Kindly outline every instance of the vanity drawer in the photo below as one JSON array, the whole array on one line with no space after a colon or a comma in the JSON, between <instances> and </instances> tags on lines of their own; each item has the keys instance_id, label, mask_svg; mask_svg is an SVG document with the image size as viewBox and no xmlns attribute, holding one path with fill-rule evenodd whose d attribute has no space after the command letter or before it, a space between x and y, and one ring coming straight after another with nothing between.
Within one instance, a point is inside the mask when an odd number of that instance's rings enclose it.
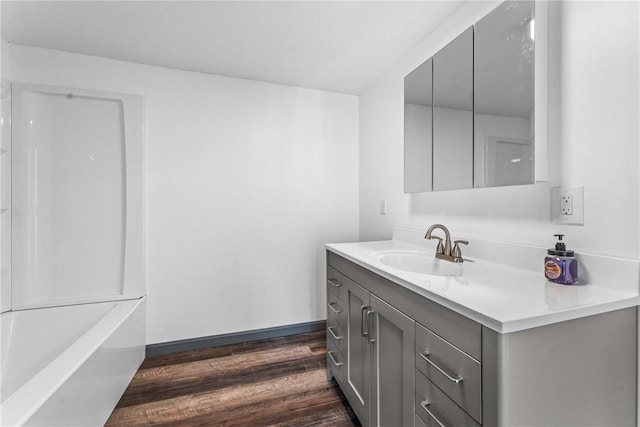
<instances>
[{"instance_id":1,"label":"vanity drawer","mask_svg":"<svg viewBox=\"0 0 640 427\"><path fill-rule=\"evenodd\" d=\"M416 392L415 409L417 415L427 427L451 426L481 426L477 422L450 399L418 370L416 370L415 387ZM420 425L416 421L416 426Z\"/></svg>"},{"instance_id":2,"label":"vanity drawer","mask_svg":"<svg viewBox=\"0 0 640 427\"><path fill-rule=\"evenodd\" d=\"M327 292L327 314L340 315L344 315L345 311L345 305L340 297L336 294L331 292Z\"/></svg>"},{"instance_id":3,"label":"vanity drawer","mask_svg":"<svg viewBox=\"0 0 640 427\"><path fill-rule=\"evenodd\" d=\"M327 343L333 343L337 349L343 353L346 353L346 340L345 336L346 332L346 328L343 322L340 322L340 315L328 313L327 320L327 329L326 331ZM346 318L345 317L341 312L342 318Z\"/></svg>"},{"instance_id":4,"label":"vanity drawer","mask_svg":"<svg viewBox=\"0 0 640 427\"><path fill-rule=\"evenodd\" d=\"M477 421L481 423L481 392L481 363L421 325L416 324L416 342L415 353L416 368Z\"/></svg>"},{"instance_id":5,"label":"vanity drawer","mask_svg":"<svg viewBox=\"0 0 640 427\"><path fill-rule=\"evenodd\" d=\"M342 384L344 379L344 370L346 367L345 363L345 359L342 352L332 340L328 339L327 342L327 369L331 370L331 371L338 382Z\"/></svg>"},{"instance_id":6,"label":"vanity drawer","mask_svg":"<svg viewBox=\"0 0 640 427\"><path fill-rule=\"evenodd\" d=\"M343 299L342 294L343 285L345 277L334 269L330 267L327 267L327 293L335 295L339 299Z\"/></svg>"}]
</instances>

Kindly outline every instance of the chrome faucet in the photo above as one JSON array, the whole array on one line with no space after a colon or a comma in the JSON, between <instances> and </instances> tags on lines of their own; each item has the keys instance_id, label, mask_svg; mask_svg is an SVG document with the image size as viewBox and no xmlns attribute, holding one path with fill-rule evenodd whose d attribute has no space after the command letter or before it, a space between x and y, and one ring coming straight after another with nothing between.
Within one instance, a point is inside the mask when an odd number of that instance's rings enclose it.
<instances>
[{"instance_id":1,"label":"chrome faucet","mask_svg":"<svg viewBox=\"0 0 640 427\"><path fill-rule=\"evenodd\" d=\"M430 226L425 235L425 239L438 239L438 243L436 249L436 258L458 263L464 262L463 261L459 245L462 244L468 245L470 242L463 240L454 240L453 248L449 231L443 224L435 224ZM445 233L444 244L442 238L437 236L433 236L432 233L435 229L440 229Z\"/></svg>"}]
</instances>

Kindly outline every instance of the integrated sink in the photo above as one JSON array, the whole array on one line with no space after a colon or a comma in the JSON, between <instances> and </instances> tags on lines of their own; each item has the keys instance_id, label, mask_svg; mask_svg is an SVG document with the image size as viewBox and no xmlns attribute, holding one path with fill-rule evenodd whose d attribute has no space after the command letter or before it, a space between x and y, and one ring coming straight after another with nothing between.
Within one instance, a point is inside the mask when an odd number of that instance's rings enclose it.
<instances>
[{"instance_id":1,"label":"integrated sink","mask_svg":"<svg viewBox=\"0 0 640 427\"><path fill-rule=\"evenodd\" d=\"M461 265L435 258L433 253L416 250L387 250L373 253L372 257L379 262L389 267L413 273L441 276L457 276L462 274L462 269Z\"/></svg>"}]
</instances>

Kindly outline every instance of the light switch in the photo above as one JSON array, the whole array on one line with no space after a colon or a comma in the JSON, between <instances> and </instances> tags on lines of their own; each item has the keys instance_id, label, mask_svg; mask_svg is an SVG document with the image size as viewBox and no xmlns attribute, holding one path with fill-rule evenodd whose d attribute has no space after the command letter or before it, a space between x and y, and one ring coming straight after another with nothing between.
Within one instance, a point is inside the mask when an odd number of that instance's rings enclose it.
<instances>
[{"instance_id":1,"label":"light switch","mask_svg":"<svg viewBox=\"0 0 640 427\"><path fill-rule=\"evenodd\" d=\"M386 215L387 213L387 200L386 198L384 199L380 199L379 202L379 214L382 215Z\"/></svg>"}]
</instances>

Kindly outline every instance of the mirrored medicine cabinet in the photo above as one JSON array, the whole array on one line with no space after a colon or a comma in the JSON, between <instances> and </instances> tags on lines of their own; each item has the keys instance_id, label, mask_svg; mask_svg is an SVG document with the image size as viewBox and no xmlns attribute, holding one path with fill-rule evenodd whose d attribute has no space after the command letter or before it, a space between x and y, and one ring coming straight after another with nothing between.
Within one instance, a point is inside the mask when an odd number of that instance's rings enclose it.
<instances>
[{"instance_id":1,"label":"mirrored medicine cabinet","mask_svg":"<svg viewBox=\"0 0 640 427\"><path fill-rule=\"evenodd\" d=\"M535 163L544 161L544 156L535 151L545 151L546 139L541 131L540 138L533 138L546 124L546 118L542 117L546 79L546 74L540 71L545 62L546 48L540 41L546 41L546 25L535 28L537 16L546 16L546 7L540 7L532 1L505 1L437 52L404 78L404 165L405 193L409 193L531 184L538 180L544 180L545 165ZM541 115L539 123L535 123L536 115ZM534 97L541 104L534 107ZM543 58L540 64L535 64L539 57Z\"/></svg>"}]
</instances>

